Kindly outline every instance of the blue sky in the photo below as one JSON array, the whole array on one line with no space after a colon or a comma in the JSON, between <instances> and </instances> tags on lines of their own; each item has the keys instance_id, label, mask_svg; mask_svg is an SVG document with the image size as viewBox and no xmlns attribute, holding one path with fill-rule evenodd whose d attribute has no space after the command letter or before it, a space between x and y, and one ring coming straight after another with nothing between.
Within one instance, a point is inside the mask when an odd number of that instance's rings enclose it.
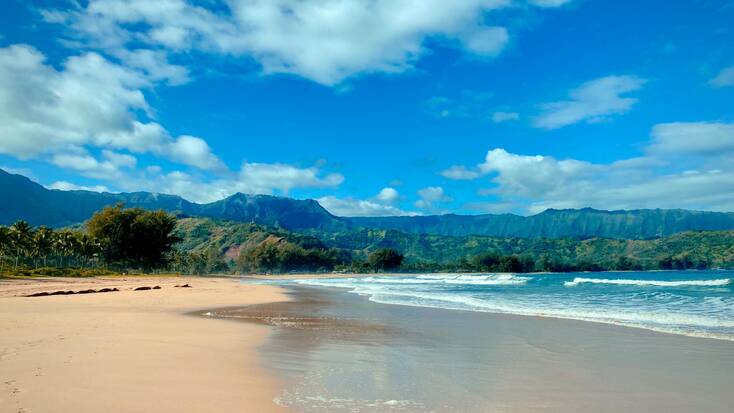
<instances>
[{"instance_id":1,"label":"blue sky","mask_svg":"<svg viewBox=\"0 0 734 413\"><path fill-rule=\"evenodd\" d=\"M318 199L328 210L340 215L376 215L454 213L536 213L548 208L681 208L734 211L734 1L482 0L311 0L169 0L7 1L0 19L0 168L27 175L50 188L174 193L196 202L209 202L239 191Z\"/></svg>"}]
</instances>

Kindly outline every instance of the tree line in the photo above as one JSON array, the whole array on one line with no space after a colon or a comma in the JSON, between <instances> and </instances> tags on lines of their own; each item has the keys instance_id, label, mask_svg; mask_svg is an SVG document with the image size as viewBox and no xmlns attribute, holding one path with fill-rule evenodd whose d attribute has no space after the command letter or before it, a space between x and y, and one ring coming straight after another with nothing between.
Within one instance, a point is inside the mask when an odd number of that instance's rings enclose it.
<instances>
[{"instance_id":1,"label":"tree line","mask_svg":"<svg viewBox=\"0 0 734 413\"><path fill-rule=\"evenodd\" d=\"M75 266L86 267L100 265L100 258L102 247L99 240L85 233L69 230L56 230L43 226L34 228L24 221L19 221L7 227L0 225L0 266L0 270L7 268L17 269L22 266L39 267L45 267L52 266L56 267Z\"/></svg>"},{"instance_id":2,"label":"tree line","mask_svg":"<svg viewBox=\"0 0 734 413\"><path fill-rule=\"evenodd\" d=\"M544 272L583 272L668 270L685 270L696 269L701 270L710 268L709 262L705 260L696 260L684 255L679 257L666 256L653 263L644 263L629 257L618 257L612 260L598 261L574 260L549 254L542 254L535 256L528 254L503 254L497 251L489 251L470 257L465 257L454 261L442 263L427 261L416 261L403 265L402 270L409 272L438 272L442 271L461 272L500 272L521 273Z\"/></svg>"},{"instance_id":3,"label":"tree line","mask_svg":"<svg viewBox=\"0 0 734 413\"><path fill-rule=\"evenodd\" d=\"M86 224L83 229L66 229L56 230L45 226L33 227L24 221L19 221L9 226L0 226L0 271L17 271L50 267L57 268L100 269L119 271L136 270L145 272L160 268L165 268L169 264L174 245L179 240L174 232L176 222L175 217L162 211L148 211L137 208L124 209L122 204L105 208L94 215Z\"/></svg>"}]
</instances>

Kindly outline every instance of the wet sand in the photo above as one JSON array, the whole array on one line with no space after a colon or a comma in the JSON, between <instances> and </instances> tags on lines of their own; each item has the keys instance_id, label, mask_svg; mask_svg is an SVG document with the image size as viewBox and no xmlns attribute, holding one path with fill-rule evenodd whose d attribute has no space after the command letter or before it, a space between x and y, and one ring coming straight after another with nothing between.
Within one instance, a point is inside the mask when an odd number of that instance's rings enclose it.
<instances>
[{"instance_id":1,"label":"wet sand","mask_svg":"<svg viewBox=\"0 0 734 413\"><path fill-rule=\"evenodd\" d=\"M632 328L578 321L378 304L337 289L290 287L292 301L216 311L208 316L233 318L277 327L261 350L265 364L286 381L285 390L278 396L280 404L307 412L461 411L472 412L729 412L734 402L734 342L679 336Z\"/></svg>"},{"instance_id":2,"label":"wet sand","mask_svg":"<svg viewBox=\"0 0 734 413\"><path fill-rule=\"evenodd\" d=\"M276 286L244 285L235 280L200 278L135 278L0 280L0 412L16 413L45 412L267 412L283 410L272 401L279 391L280 382L264 369L256 350L266 339L270 331L267 327L193 317L187 313L205 308L255 304L285 299ZM27 298L21 296L40 292L98 290L103 288L119 288L118 292L50 296ZM151 287L161 286L158 290L132 291L138 287ZM188 283L192 288L174 287Z\"/></svg>"}]
</instances>

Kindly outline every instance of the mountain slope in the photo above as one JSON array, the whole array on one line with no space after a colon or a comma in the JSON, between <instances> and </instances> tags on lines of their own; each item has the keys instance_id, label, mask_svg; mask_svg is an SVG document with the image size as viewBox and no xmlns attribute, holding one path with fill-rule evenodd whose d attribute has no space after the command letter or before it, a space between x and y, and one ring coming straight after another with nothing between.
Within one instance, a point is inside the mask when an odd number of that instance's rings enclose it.
<instances>
[{"instance_id":1,"label":"mountain slope","mask_svg":"<svg viewBox=\"0 0 734 413\"><path fill-rule=\"evenodd\" d=\"M602 211L589 208L577 210L556 210L550 209L534 216L524 217L510 214L466 216L457 215L396 217L352 218L351 223L357 227L387 229L417 234L429 234L459 236L474 235L505 237L533 237L556 238L570 237L583 238L596 237L638 239L661 237L685 231L700 230L734 230L734 213L652 209L648 210L613 211Z\"/></svg>"},{"instance_id":2,"label":"mountain slope","mask_svg":"<svg viewBox=\"0 0 734 413\"><path fill-rule=\"evenodd\" d=\"M142 192L114 194L85 191L70 191L50 190L20 175L14 175L0 170L0 225L7 225L20 219L25 220L34 225L46 225L54 227L67 226L84 222L95 212L106 206L121 203L128 207L138 207L148 209L162 209L181 216L197 216L283 227L288 229L319 228L342 229L348 225L343 219L333 216L314 200L300 200L264 195L254 195L236 194L222 200L207 204L196 204L177 196Z\"/></svg>"},{"instance_id":3,"label":"mountain slope","mask_svg":"<svg viewBox=\"0 0 734 413\"><path fill-rule=\"evenodd\" d=\"M363 228L394 230L412 234L428 234L452 236L478 235L499 237L586 238L593 237L639 239L662 237L685 231L708 230L734 230L734 213L708 212L681 210L660 210L602 211L588 208L577 210L549 210L533 216L525 217L510 214L465 216L456 215L402 217L345 218L333 216L314 200L298 200L273 196L236 194L222 200L207 204L196 204L177 196L143 192L115 194L84 191L68 191L50 190L22 176L0 171L0 226L22 219L34 225L65 226L81 223L102 207L122 202L129 207L166 210L181 216L202 217L260 224L298 231L315 231L331 234Z\"/></svg>"}]
</instances>

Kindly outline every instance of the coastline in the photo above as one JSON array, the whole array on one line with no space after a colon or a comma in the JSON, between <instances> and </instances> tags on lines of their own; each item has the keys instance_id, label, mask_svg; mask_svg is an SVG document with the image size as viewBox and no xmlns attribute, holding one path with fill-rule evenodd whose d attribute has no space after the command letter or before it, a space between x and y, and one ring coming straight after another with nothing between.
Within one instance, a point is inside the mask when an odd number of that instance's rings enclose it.
<instances>
[{"instance_id":1,"label":"coastline","mask_svg":"<svg viewBox=\"0 0 734 413\"><path fill-rule=\"evenodd\" d=\"M371 302L365 297L328 287L287 286L290 301L217 311L209 316L275 326L274 332L261 352L265 364L285 380L286 385L280 399L281 404L304 412L393 411L454 411L541 412L595 411L599 412L642 411L665 413L698 411L727 412L734 400L727 389L733 385L734 347L732 342L662 333L641 329L584 321L394 305Z\"/></svg>"},{"instance_id":2,"label":"coastline","mask_svg":"<svg viewBox=\"0 0 734 413\"><path fill-rule=\"evenodd\" d=\"M280 389L280 383L262 364L257 351L271 333L268 326L209 320L189 314L205 309L241 306L288 300L277 286L242 284L236 279L191 277L110 277L88 279L50 279L0 280L0 410L11 412L95 412L106 411L145 412L154 411L199 412L203 411L240 412L244 407L253 412L283 411L273 401ZM43 291L101 289L118 288L118 292L37 297L28 298L23 296ZM132 291L140 286L162 287L154 290ZM174 287L188 283L192 288Z\"/></svg>"},{"instance_id":3,"label":"coastline","mask_svg":"<svg viewBox=\"0 0 734 413\"><path fill-rule=\"evenodd\" d=\"M305 274L267 275L251 275L243 276L242 280L251 280L257 282L272 282L279 286L281 281L284 286L297 285L336 288L345 292L355 292L359 295L371 296L380 291L365 291L353 285L347 285L334 286L328 284L312 283L300 284L301 280L322 280L327 281L343 279L357 280L368 278L392 278L423 276L429 277L438 276L462 277L469 276L498 276L515 277L549 276L559 278L573 276L572 282L564 282L564 285L594 280L589 278L579 278L574 276L617 274L651 274L672 273L710 274L717 276L716 272L720 271L724 274L732 272L724 270L689 270L683 271L652 270L648 271L613 271L591 272L546 272L524 273L501 272L481 273L411 273L327 273ZM719 340L734 342L734 337L725 334L677 330L658 326L650 326L637 322L625 320L600 319L584 315L567 314L550 311L521 311L517 310L464 308L459 305L450 307L444 306L440 308L456 311L468 311L499 315L506 315L557 320L567 320L648 331L662 334L679 335L695 338ZM396 305L426 307L415 303L397 302L388 302L369 299L377 303ZM613 284L616 280L604 278L598 281ZM645 280L631 280L623 279L619 281L645 283ZM715 279L704 282L720 282L726 279ZM730 284L734 278L729 278ZM297 284L290 284L291 280Z\"/></svg>"}]
</instances>

